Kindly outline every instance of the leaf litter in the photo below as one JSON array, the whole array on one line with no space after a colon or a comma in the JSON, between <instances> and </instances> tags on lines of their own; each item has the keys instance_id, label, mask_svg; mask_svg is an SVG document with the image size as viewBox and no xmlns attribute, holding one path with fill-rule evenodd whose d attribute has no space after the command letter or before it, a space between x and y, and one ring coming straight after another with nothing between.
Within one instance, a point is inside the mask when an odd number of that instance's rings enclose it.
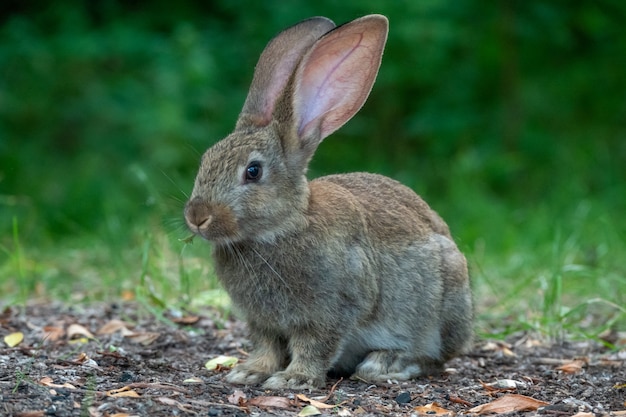
<instances>
[{"instance_id":1,"label":"leaf litter","mask_svg":"<svg viewBox=\"0 0 626 417\"><path fill-rule=\"evenodd\" d=\"M394 381L379 383L329 378L327 387L317 390L289 390L267 391L257 387L232 386L223 378L235 361L245 361L249 347L243 323L232 319L225 319L209 309L199 314L178 316L163 320L148 313L137 304L100 304L67 307L53 304L6 308L0 315L0 335L6 343L0 347L0 414L23 417L55 415L104 417L141 415L278 416L330 415L363 417L377 415L400 416L408 415L427 416L484 415L510 413L517 415L601 415L626 416L626 346L612 351L593 341L549 344L529 334L516 334L504 341L479 341L468 355L450 361L442 374L401 383ZM218 363L211 370L204 366L213 360ZM23 334L19 343L15 342L15 333Z\"/></svg>"}]
</instances>

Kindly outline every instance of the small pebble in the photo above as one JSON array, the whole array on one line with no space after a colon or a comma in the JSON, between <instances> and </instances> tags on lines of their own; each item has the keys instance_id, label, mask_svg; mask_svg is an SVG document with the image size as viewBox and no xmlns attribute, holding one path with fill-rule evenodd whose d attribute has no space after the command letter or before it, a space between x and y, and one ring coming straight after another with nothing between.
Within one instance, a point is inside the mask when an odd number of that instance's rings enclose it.
<instances>
[{"instance_id":1,"label":"small pebble","mask_svg":"<svg viewBox=\"0 0 626 417\"><path fill-rule=\"evenodd\" d=\"M410 402L411 401L411 397L409 392L406 391L401 393L396 397L395 401L399 404L406 404Z\"/></svg>"},{"instance_id":2,"label":"small pebble","mask_svg":"<svg viewBox=\"0 0 626 417\"><path fill-rule=\"evenodd\" d=\"M208 411L208 416L215 417L220 415L220 410L216 408L210 408Z\"/></svg>"},{"instance_id":3,"label":"small pebble","mask_svg":"<svg viewBox=\"0 0 626 417\"><path fill-rule=\"evenodd\" d=\"M133 380L134 378L134 377L130 372L124 371L120 376L118 380L118 382L128 382Z\"/></svg>"}]
</instances>

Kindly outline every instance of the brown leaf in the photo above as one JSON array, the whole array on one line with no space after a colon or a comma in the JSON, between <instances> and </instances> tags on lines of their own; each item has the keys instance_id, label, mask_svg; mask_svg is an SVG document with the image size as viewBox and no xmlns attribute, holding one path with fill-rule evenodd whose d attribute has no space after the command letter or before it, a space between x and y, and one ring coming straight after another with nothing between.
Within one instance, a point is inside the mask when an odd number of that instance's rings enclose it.
<instances>
[{"instance_id":1,"label":"brown leaf","mask_svg":"<svg viewBox=\"0 0 626 417\"><path fill-rule=\"evenodd\" d=\"M449 399L451 402L461 404L465 406L470 406L473 404L468 401L461 398L455 395L451 395L450 394Z\"/></svg>"},{"instance_id":2,"label":"brown leaf","mask_svg":"<svg viewBox=\"0 0 626 417\"><path fill-rule=\"evenodd\" d=\"M188 324L193 324L199 321L200 317L198 316L183 316L185 317L175 318L171 319L174 323L181 324L190 325Z\"/></svg>"},{"instance_id":3,"label":"brown leaf","mask_svg":"<svg viewBox=\"0 0 626 417\"><path fill-rule=\"evenodd\" d=\"M168 397L158 397L157 400L162 403L166 405L173 406L184 412L189 413L193 413L193 410L190 410L187 406L180 402Z\"/></svg>"},{"instance_id":4,"label":"brown leaf","mask_svg":"<svg viewBox=\"0 0 626 417\"><path fill-rule=\"evenodd\" d=\"M414 408L418 415L433 416L451 416L455 414L455 412L442 408L438 403L434 402L423 406L419 406Z\"/></svg>"},{"instance_id":5,"label":"brown leaf","mask_svg":"<svg viewBox=\"0 0 626 417\"><path fill-rule=\"evenodd\" d=\"M289 399L285 397L273 396L263 396L259 397L255 397L247 401L249 405L253 405L258 407L271 408L279 408L286 409L291 408L292 405Z\"/></svg>"},{"instance_id":6,"label":"brown leaf","mask_svg":"<svg viewBox=\"0 0 626 417\"><path fill-rule=\"evenodd\" d=\"M517 355L511 350L512 346L511 345L501 341L493 342L495 341L490 341L482 345L481 350L485 352L493 352L499 355L510 357L514 357Z\"/></svg>"},{"instance_id":7,"label":"brown leaf","mask_svg":"<svg viewBox=\"0 0 626 417\"><path fill-rule=\"evenodd\" d=\"M483 414L500 414L518 411L536 411L541 406L549 405L548 403L525 396L517 394L507 394L492 402L477 406L469 410L470 413Z\"/></svg>"},{"instance_id":8,"label":"brown leaf","mask_svg":"<svg viewBox=\"0 0 626 417\"><path fill-rule=\"evenodd\" d=\"M106 392L106 395L112 397L140 397L140 395L135 391L131 388L127 386L117 389L111 390Z\"/></svg>"},{"instance_id":9,"label":"brown leaf","mask_svg":"<svg viewBox=\"0 0 626 417\"><path fill-rule=\"evenodd\" d=\"M133 301L135 298L135 294L133 291L129 290L123 290L121 294L121 299L124 301Z\"/></svg>"},{"instance_id":10,"label":"brown leaf","mask_svg":"<svg viewBox=\"0 0 626 417\"><path fill-rule=\"evenodd\" d=\"M63 328L54 326L45 326L42 328L43 332L43 339L50 342L54 342L59 340L60 339L65 335L65 331Z\"/></svg>"},{"instance_id":11,"label":"brown leaf","mask_svg":"<svg viewBox=\"0 0 626 417\"><path fill-rule=\"evenodd\" d=\"M47 387L54 388L63 388L76 389L76 387L68 383L60 384L56 384L54 383L52 378L48 377L44 377L39 380L39 384L40 384Z\"/></svg>"},{"instance_id":12,"label":"brown leaf","mask_svg":"<svg viewBox=\"0 0 626 417\"><path fill-rule=\"evenodd\" d=\"M558 370L568 374L574 374L580 372L586 364L585 360L577 359L570 362L564 364L556 368Z\"/></svg>"},{"instance_id":13,"label":"brown leaf","mask_svg":"<svg viewBox=\"0 0 626 417\"><path fill-rule=\"evenodd\" d=\"M244 392L240 390L235 390L232 394L227 397L228 402L235 405L242 406L245 404L247 398Z\"/></svg>"},{"instance_id":14,"label":"brown leaf","mask_svg":"<svg viewBox=\"0 0 626 417\"><path fill-rule=\"evenodd\" d=\"M311 399L307 397L303 394L297 394L296 397L302 401L310 404L317 408L326 409L331 409L337 407L337 405L331 405L315 400Z\"/></svg>"},{"instance_id":15,"label":"brown leaf","mask_svg":"<svg viewBox=\"0 0 626 417\"><path fill-rule=\"evenodd\" d=\"M125 335L126 338L133 343L140 344L146 346L152 344L156 340L157 340L161 333L153 332L140 332L138 333L133 333Z\"/></svg>"},{"instance_id":16,"label":"brown leaf","mask_svg":"<svg viewBox=\"0 0 626 417\"><path fill-rule=\"evenodd\" d=\"M114 319L109 321L97 330L96 334L101 335L105 335L112 334L118 331L128 330L128 324L118 319Z\"/></svg>"},{"instance_id":17,"label":"brown leaf","mask_svg":"<svg viewBox=\"0 0 626 417\"><path fill-rule=\"evenodd\" d=\"M72 324L68 327L67 331L67 335L69 339L72 339L80 337L85 337L89 339L94 339L94 335L85 327L79 324Z\"/></svg>"}]
</instances>

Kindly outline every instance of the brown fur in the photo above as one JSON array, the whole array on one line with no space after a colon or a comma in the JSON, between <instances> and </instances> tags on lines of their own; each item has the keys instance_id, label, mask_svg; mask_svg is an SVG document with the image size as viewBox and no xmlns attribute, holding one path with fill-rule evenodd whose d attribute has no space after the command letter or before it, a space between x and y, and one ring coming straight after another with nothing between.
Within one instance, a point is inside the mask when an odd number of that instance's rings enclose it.
<instances>
[{"instance_id":1,"label":"brown fur","mask_svg":"<svg viewBox=\"0 0 626 417\"><path fill-rule=\"evenodd\" d=\"M262 53L249 95L234 132L205 152L184 217L191 230L214 243L213 256L218 277L248 324L254 349L248 361L238 366L226 377L231 383L262 384L267 388L299 388L323 385L326 373L354 374L368 380L408 379L440 368L445 361L465 350L471 340L472 306L466 262L452 240L446 223L413 191L394 180L375 174L360 173L326 176L307 183L305 175L308 162L321 141L348 120L361 106L374 82L387 30L386 18L374 15L358 19L326 34L310 32L311 28L329 30L330 20L314 17L279 34ZM246 168L253 162L261 165L264 172L257 181L246 179ZM276 95L276 86L282 87L282 94Z\"/></svg>"}]
</instances>

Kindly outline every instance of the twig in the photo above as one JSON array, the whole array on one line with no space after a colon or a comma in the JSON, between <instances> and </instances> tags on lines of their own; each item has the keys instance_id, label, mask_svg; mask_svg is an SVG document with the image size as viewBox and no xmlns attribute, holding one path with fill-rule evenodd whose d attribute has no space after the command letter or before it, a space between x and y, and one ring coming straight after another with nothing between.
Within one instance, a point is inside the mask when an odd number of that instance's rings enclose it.
<instances>
[{"instance_id":1,"label":"twig","mask_svg":"<svg viewBox=\"0 0 626 417\"><path fill-rule=\"evenodd\" d=\"M190 391L173 385L168 384L156 383L144 383L138 382L140 383L132 383L127 386L130 388L144 388L163 389L170 390L178 392L185 394L190 394Z\"/></svg>"},{"instance_id":2,"label":"twig","mask_svg":"<svg viewBox=\"0 0 626 417\"><path fill-rule=\"evenodd\" d=\"M538 358L531 361L536 364L551 365L563 365L572 362L572 360L570 359L565 359L545 358Z\"/></svg>"},{"instance_id":3,"label":"twig","mask_svg":"<svg viewBox=\"0 0 626 417\"><path fill-rule=\"evenodd\" d=\"M329 392L326 397L325 397L320 401L325 403L333 394L339 384L343 381L343 377L340 377L340 378L331 388Z\"/></svg>"},{"instance_id":4,"label":"twig","mask_svg":"<svg viewBox=\"0 0 626 417\"><path fill-rule=\"evenodd\" d=\"M224 403L210 402L199 400L187 399L186 401L193 404L205 407L221 407L238 410L239 411L244 411L248 409L245 407L241 407L236 405Z\"/></svg>"}]
</instances>

